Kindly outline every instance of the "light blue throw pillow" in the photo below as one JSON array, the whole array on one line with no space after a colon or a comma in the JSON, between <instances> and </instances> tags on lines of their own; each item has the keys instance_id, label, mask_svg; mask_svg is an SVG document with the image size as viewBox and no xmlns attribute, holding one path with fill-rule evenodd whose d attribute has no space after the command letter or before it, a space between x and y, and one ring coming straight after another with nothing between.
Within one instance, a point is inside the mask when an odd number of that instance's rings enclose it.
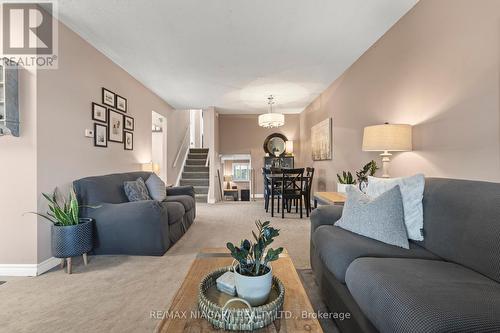
<instances>
[{"instance_id":1,"label":"light blue throw pillow","mask_svg":"<svg viewBox=\"0 0 500 333\"><path fill-rule=\"evenodd\" d=\"M368 176L368 186L365 193L371 197L376 197L384 193L397 185L400 187L403 203L405 224L407 229L409 239L420 241L424 240L423 231L423 206L422 202L425 184L425 176L422 174L417 174L409 177L397 178L379 178Z\"/></svg>"},{"instance_id":2,"label":"light blue throw pillow","mask_svg":"<svg viewBox=\"0 0 500 333\"><path fill-rule=\"evenodd\" d=\"M395 187L375 198L372 198L365 194L355 187L347 187L347 199L345 203L341 219L334 224L339 227L357 234L377 240L388 244L404 248L409 250L409 244L404 219L404 213L402 196L398 184Z\"/></svg>"},{"instance_id":3,"label":"light blue throw pillow","mask_svg":"<svg viewBox=\"0 0 500 333\"><path fill-rule=\"evenodd\" d=\"M126 195L130 202L134 201L151 200L151 198L149 195L148 190L142 178L139 177L136 181L128 181L124 182L124 190Z\"/></svg>"},{"instance_id":4,"label":"light blue throw pillow","mask_svg":"<svg viewBox=\"0 0 500 333\"><path fill-rule=\"evenodd\" d=\"M154 201L155 200L162 202L166 199L166 187L165 183L161 180L159 176L154 173L152 173L146 181L146 185L150 195Z\"/></svg>"}]
</instances>

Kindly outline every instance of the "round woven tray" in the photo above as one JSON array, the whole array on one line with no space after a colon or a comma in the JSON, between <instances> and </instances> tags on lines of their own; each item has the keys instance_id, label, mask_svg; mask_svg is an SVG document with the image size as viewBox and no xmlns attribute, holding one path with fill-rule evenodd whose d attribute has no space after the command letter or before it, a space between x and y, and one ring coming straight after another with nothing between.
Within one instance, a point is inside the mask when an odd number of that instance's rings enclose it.
<instances>
[{"instance_id":1,"label":"round woven tray","mask_svg":"<svg viewBox=\"0 0 500 333\"><path fill-rule=\"evenodd\" d=\"M266 304L256 307L251 306L245 300L219 292L216 287L216 279L226 272L231 270L232 266L227 266L219 269L208 274L200 283L198 305L202 316L210 322L215 328L227 330L244 330L249 331L259 329L264 327L276 320L282 309L284 300L285 290L282 282L274 276L271 293Z\"/></svg>"}]
</instances>

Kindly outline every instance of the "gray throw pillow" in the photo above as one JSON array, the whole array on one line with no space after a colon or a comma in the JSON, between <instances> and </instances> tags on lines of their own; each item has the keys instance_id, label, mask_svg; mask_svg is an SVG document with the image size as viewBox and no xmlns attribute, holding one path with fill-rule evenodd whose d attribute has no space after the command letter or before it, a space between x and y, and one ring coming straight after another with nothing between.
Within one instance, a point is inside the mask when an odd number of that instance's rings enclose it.
<instances>
[{"instance_id":1,"label":"gray throw pillow","mask_svg":"<svg viewBox=\"0 0 500 333\"><path fill-rule=\"evenodd\" d=\"M164 182L154 173L152 173L146 181L145 183L149 192L149 194L153 200L156 200L161 202L166 199L166 186Z\"/></svg>"},{"instance_id":2,"label":"gray throw pillow","mask_svg":"<svg viewBox=\"0 0 500 333\"><path fill-rule=\"evenodd\" d=\"M127 197L131 202L134 201L151 200L151 197L149 195L148 190L142 178L139 177L136 181L128 181L124 182L124 190Z\"/></svg>"},{"instance_id":3,"label":"gray throw pillow","mask_svg":"<svg viewBox=\"0 0 500 333\"><path fill-rule=\"evenodd\" d=\"M396 186L375 198L372 198L365 194L355 187L348 187L347 192L347 199L345 203L341 219L334 224L342 228L357 234L377 240L385 243L409 249L409 245L407 233L404 220L404 212L402 195L398 184Z\"/></svg>"}]
</instances>

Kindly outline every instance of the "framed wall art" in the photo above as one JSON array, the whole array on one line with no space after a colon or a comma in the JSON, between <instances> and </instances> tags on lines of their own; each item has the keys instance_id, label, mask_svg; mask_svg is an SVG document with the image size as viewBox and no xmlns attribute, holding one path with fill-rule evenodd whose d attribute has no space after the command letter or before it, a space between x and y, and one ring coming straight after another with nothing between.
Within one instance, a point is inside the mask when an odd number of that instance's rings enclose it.
<instances>
[{"instance_id":1,"label":"framed wall art","mask_svg":"<svg viewBox=\"0 0 500 333\"><path fill-rule=\"evenodd\" d=\"M108 106L110 106L114 108L116 104L116 94L109 90L103 87L102 90L102 103Z\"/></svg>"},{"instance_id":2,"label":"framed wall art","mask_svg":"<svg viewBox=\"0 0 500 333\"><path fill-rule=\"evenodd\" d=\"M108 109L108 141L123 143L124 136L123 132L124 128L124 116L120 113L112 109Z\"/></svg>"},{"instance_id":3,"label":"framed wall art","mask_svg":"<svg viewBox=\"0 0 500 333\"><path fill-rule=\"evenodd\" d=\"M133 150L133 134L134 133L125 131L124 134L124 149L127 150Z\"/></svg>"},{"instance_id":4,"label":"framed wall art","mask_svg":"<svg viewBox=\"0 0 500 333\"><path fill-rule=\"evenodd\" d=\"M124 97L117 95L116 96L116 109L122 112L127 112L127 99L124 98Z\"/></svg>"},{"instance_id":5,"label":"framed wall art","mask_svg":"<svg viewBox=\"0 0 500 333\"><path fill-rule=\"evenodd\" d=\"M92 102L92 118L93 120L105 123L107 123L107 109L106 107L96 103Z\"/></svg>"},{"instance_id":6,"label":"framed wall art","mask_svg":"<svg viewBox=\"0 0 500 333\"><path fill-rule=\"evenodd\" d=\"M102 124L94 123L94 146L99 147L107 147L107 131L108 127L107 126Z\"/></svg>"},{"instance_id":7,"label":"framed wall art","mask_svg":"<svg viewBox=\"0 0 500 333\"><path fill-rule=\"evenodd\" d=\"M128 116L124 116L124 129L127 130L133 131L134 129L134 118Z\"/></svg>"},{"instance_id":8,"label":"framed wall art","mask_svg":"<svg viewBox=\"0 0 500 333\"><path fill-rule=\"evenodd\" d=\"M311 127L312 158L314 161L327 160L332 160L332 118L328 118Z\"/></svg>"}]
</instances>

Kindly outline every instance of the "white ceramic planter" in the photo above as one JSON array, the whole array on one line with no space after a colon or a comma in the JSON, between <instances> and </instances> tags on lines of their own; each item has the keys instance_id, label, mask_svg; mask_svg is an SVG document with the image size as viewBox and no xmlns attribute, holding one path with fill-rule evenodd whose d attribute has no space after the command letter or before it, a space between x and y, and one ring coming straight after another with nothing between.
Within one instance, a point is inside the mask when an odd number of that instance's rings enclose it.
<instances>
[{"instance_id":1,"label":"white ceramic planter","mask_svg":"<svg viewBox=\"0 0 500 333\"><path fill-rule=\"evenodd\" d=\"M247 276L239 274L237 269L235 269L235 280L236 290L239 297L245 300L253 306L259 306L265 303L269 296L272 286L272 267L268 264L269 272L264 275L260 276Z\"/></svg>"},{"instance_id":2,"label":"white ceramic planter","mask_svg":"<svg viewBox=\"0 0 500 333\"><path fill-rule=\"evenodd\" d=\"M337 192L344 193L346 193L348 187L352 186L356 186L355 185L349 184L345 184L337 183Z\"/></svg>"}]
</instances>

